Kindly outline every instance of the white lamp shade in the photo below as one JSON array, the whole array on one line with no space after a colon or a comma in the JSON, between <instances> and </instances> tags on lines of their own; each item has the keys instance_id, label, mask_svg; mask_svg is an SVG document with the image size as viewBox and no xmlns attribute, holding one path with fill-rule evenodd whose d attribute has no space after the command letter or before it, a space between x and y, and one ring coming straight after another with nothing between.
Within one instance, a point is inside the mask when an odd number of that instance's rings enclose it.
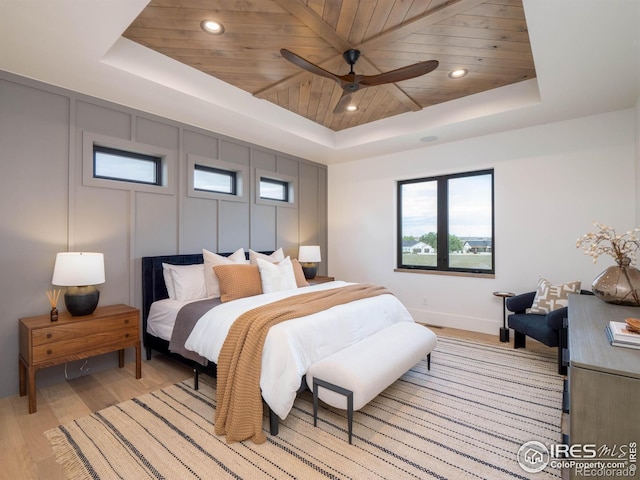
<instances>
[{"instance_id":1,"label":"white lamp shade","mask_svg":"<svg viewBox=\"0 0 640 480\"><path fill-rule=\"evenodd\" d=\"M57 254L52 280L52 284L62 286L84 286L101 284L105 282L104 261L103 253L79 252L63 252Z\"/></svg>"},{"instance_id":2,"label":"white lamp shade","mask_svg":"<svg viewBox=\"0 0 640 480\"><path fill-rule=\"evenodd\" d=\"M298 260L303 263L312 263L321 261L321 255L320 246L300 246L299 251Z\"/></svg>"}]
</instances>

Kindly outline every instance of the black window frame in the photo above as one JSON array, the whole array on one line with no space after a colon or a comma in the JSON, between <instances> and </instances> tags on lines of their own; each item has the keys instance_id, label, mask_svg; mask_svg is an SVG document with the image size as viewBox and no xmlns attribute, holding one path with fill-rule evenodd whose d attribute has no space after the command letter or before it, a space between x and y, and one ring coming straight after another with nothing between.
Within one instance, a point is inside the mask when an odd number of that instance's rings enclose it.
<instances>
[{"instance_id":1,"label":"black window frame","mask_svg":"<svg viewBox=\"0 0 640 480\"><path fill-rule=\"evenodd\" d=\"M146 154L144 154L93 144L93 178L138 184L161 186L163 185L162 170L162 157ZM155 182L150 182L119 177L100 175L96 174L96 153L103 153L133 159L149 161L154 163Z\"/></svg>"},{"instance_id":2,"label":"black window frame","mask_svg":"<svg viewBox=\"0 0 640 480\"><path fill-rule=\"evenodd\" d=\"M231 192L222 191L218 190L212 190L200 188L195 188L195 177L193 188L196 191L207 192L227 195L234 196L238 196L238 172L199 164L196 163L194 166L194 172L197 170L220 174L229 177L232 187Z\"/></svg>"},{"instance_id":3,"label":"black window frame","mask_svg":"<svg viewBox=\"0 0 640 480\"><path fill-rule=\"evenodd\" d=\"M494 169L485 169L477 171L465 172L397 181L397 269L402 270L453 272L480 274L495 274L495 174ZM448 194L448 181L452 179L483 175L491 175L491 269L449 267L449 251L448 247L449 235L448 219L449 215ZM402 185L421 183L437 181L437 266L415 265L403 265L402 196Z\"/></svg>"},{"instance_id":4,"label":"black window frame","mask_svg":"<svg viewBox=\"0 0 640 480\"><path fill-rule=\"evenodd\" d=\"M289 195L290 184L288 181L261 176L259 182L259 191L261 191L261 186L263 182L281 186L283 189L284 194L284 198L264 197L260 192L260 199L280 202L287 203L290 201L290 193Z\"/></svg>"}]
</instances>

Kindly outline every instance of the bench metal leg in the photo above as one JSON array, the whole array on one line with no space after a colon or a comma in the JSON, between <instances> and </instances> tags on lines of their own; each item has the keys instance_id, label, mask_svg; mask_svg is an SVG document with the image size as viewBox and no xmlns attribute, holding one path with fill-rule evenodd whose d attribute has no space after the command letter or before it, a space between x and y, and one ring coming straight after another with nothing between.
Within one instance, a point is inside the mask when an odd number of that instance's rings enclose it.
<instances>
[{"instance_id":1,"label":"bench metal leg","mask_svg":"<svg viewBox=\"0 0 640 480\"><path fill-rule=\"evenodd\" d=\"M194 390L196 390L196 392L199 388L199 372L196 367L193 369L194 375Z\"/></svg>"},{"instance_id":2,"label":"bench metal leg","mask_svg":"<svg viewBox=\"0 0 640 480\"><path fill-rule=\"evenodd\" d=\"M349 444L352 444L353 405L353 392L347 389L314 377L313 380L313 401L314 423L315 428L317 425L318 395L318 388L322 387L345 396L347 400L348 437L349 439Z\"/></svg>"},{"instance_id":3,"label":"bench metal leg","mask_svg":"<svg viewBox=\"0 0 640 480\"><path fill-rule=\"evenodd\" d=\"M427 356L427 362L428 370L430 370L431 362L431 354L430 352Z\"/></svg>"}]
</instances>

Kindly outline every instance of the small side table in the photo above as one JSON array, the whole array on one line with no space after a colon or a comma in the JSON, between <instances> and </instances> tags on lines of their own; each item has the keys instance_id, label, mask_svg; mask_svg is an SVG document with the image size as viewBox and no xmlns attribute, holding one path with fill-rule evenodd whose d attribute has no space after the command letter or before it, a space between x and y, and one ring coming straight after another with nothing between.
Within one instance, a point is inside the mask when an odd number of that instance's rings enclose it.
<instances>
[{"instance_id":1,"label":"small side table","mask_svg":"<svg viewBox=\"0 0 640 480\"><path fill-rule=\"evenodd\" d=\"M500 329L500 342L509 342L509 330L506 325L506 300L507 298L515 296L515 294L511 292L506 292L498 291L493 293L494 296L501 297L503 300L503 325Z\"/></svg>"}]
</instances>

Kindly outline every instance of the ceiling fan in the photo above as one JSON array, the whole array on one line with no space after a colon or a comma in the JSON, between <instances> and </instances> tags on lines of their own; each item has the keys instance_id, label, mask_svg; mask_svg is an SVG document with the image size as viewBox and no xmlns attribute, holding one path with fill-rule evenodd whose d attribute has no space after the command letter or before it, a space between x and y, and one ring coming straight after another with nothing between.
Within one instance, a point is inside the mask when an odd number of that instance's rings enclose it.
<instances>
[{"instance_id":1,"label":"ceiling fan","mask_svg":"<svg viewBox=\"0 0 640 480\"><path fill-rule=\"evenodd\" d=\"M344 52L343 57L350 67L350 72L345 75L336 75L310 62L296 54L286 49L281 49L280 53L286 59L297 66L312 73L331 79L337 82L343 90L342 96L332 113L337 114L344 112L351 99L351 95L361 89L368 87L397 82L417 77L429 73L437 68L440 63L436 60L425 61L403 67L384 73L373 75L360 75L353 72L353 67L361 55L359 50L351 49Z\"/></svg>"}]
</instances>

